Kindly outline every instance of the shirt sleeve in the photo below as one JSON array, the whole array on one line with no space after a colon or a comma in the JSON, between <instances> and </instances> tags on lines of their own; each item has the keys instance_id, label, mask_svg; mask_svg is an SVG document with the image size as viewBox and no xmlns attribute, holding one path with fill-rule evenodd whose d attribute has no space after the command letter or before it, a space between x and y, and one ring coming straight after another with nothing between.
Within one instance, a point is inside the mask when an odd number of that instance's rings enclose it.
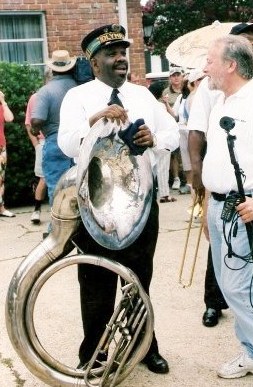
<instances>
[{"instance_id":1,"label":"shirt sleeve","mask_svg":"<svg viewBox=\"0 0 253 387\"><path fill-rule=\"evenodd\" d=\"M173 111L176 117L177 115L178 117L180 104L182 98L182 94L178 95L178 96L172 108Z\"/></svg>"},{"instance_id":2,"label":"shirt sleeve","mask_svg":"<svg viewBox=\"0 0 253 387\"><path fill-rule=\"evenodd\" d=\"M179 130L178 125L173 117L165 110L160 102L156 101L156 105L154 109L155 114L154 115L154 119L155 123L154 128L149 128L155 132L157 143L157 149L167 149L171 151L175 150L179 145Z\"/></svg>"},{"instance_id":3,"label":"shirt sleeve","mask_svg":"<svg viewBox=\"0 0 253 387\"><path fill-rule=\"evenodd\" d=\"M31 115L31 119L35 118L41 120L46 121L48 117L49 105L49 98L47 98L47 94L46 89L45 90L43 86L36 94L36 103L34 103L32 104Z\"/></svg>"},{"instance_id":4,"label":"shirt sleeve","mask_svg":"<svg viewBox=\"0 0 253 387\"><path fill-rule=\"evenodd\" d=\"M68 91L65 96L62 102L60 112L60 124L58 134L58 144L62 151L69 157L74 158L78 156L81 142L82 138L88 134L90 130L89 120L80 98L76 92L74 87Z\"/></svg>"},{"instance_id":5,"label":"shirt sleeve","mask_svg":"<svg viewBox=\"0 0 253 387\"><path fill-rule=\"evenodd\" d=\"M32 94L28 101L27 107L26 110L25 121L25 125L31 125L31 115L34 104L35 103L36 93Z\"/></svg>"},{"instance_id":6,"label":"shirt sleeve","mask_svg":"<svg viewBox=\"0 0 253 387\"><path fill-rule=\"evenodd\" d=\"M209 116L210 116L212 100L212 94L211 96L212 91L209 90L208 85L208 80L205 78L199 85L194 97L192 101L187 127L188 130L195 130L200 131L206 133L208 129Z\"/></svg>"}]
</instances>

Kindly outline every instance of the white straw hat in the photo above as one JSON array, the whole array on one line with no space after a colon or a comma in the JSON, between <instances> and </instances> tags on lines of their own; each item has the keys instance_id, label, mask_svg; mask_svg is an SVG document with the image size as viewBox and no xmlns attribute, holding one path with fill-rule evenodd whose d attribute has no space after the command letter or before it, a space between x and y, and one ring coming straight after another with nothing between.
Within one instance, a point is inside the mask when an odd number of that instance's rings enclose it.
<instances>
[{"instance_id":1,"label":"white straw hat","mask_svg":"<svg viewBox=\"0 0 253 387\"><path fill-rule=\"evenodd\" d=\"M57 50L52 53L52 58L47 61L46 63L48 67L57 72L65 72L73 68L76 62L76 57L71 58L68 51L66 50Z\"/></svg>"}]
</instances>

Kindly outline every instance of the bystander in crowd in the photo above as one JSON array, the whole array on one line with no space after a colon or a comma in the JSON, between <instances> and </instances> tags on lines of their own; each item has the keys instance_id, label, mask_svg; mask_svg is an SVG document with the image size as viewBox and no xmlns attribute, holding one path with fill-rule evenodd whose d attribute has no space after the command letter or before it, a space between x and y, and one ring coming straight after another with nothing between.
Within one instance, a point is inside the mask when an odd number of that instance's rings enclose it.
<instances>
[{"instance_id":1,"label":"bystander in crowd","mask_svg":"<svg viewBox=\"0 0 253 387\"><path fill-rule=\"evenodd\" d=\"M127 80L132 83L139 84L140 84L140 76L138 74L131 72L130 71L127 75Z\"/></svg>"},{"instance_id":2,"label":"bystander in crowd","mask_svg":"<svg viewBox=\"0 0 253 387\"><path fill-rule=\"evenodd\" d=\"M169 83L168 87L164 89L163 93L163 97L167 100L167 108L170 114L174 117L174 113L172 109L175 103L177 98L182 92L184 73L183 69L180 67L171 67L169 74ZM171 153L171 170L173 177L172 190L179 190L181 182L179 175L180 169L181 160L180 153L180 148L179 148Z\"/></svg>"},{"instance_id":3,"label":"bystander in crowd","mask_svg":"<svg viewBox=\"0 0 253 387\"><path fill-rule=\"evenodd\" d=\"M47 65L52 71L52 79L39 89L36 95L36 103L33 108L31 116L32 133L37 137L41 131L45 138L43 149L42 168L48 190L49 204L52 206L54 192L56 185L62 174L68 170L73 164L73 159L65 155L58 146L57 140L60 117L60 110L62 101L67 91L77 85L73 75L73 69L76 62L76 58L71 58L67 50L57 50L52 53L52 58L47 61Z\"/></svg>"},{"instance_id":4,"label":"bystander in crowd","mask_svg":"<svg viewBox=\"0 0 253 387\"><path fill-rule=\"evenodd\" d=\"M28 136L35 150L35 160L34 171L35 175L38 179L38 183L37 181L34 192L34 210L31 216L31 222L35 224L40 224L41 206L46 196L47 192L47 188L43 172L42 163L42 159L43 147L45 140L44 136L40 130L37 136L32 134L31 115L36 101L37 93L33 93L30 98L27 105L25 120L25 124L27 131ZM44 79L45 85L52 77L52 72L50 68L45 72Z\"/></svg>"},{"instance_id":5,"label":"bystander in crowd","mask_svg":"<svg viewBox=\"0 0 253 387\"><path fill-rule=\"evenodd\" d=\"M184 79L181 94L179 94L172 109L177 122L178 122L179 128L180 138L179 143L180 155L180 159L182 162L182 168L184 172L186 179L186 184L179 187L179 194L191 194L191 165L189 153L188 148L188 136L187 123L189 115L189 99L190 91L188 77L187 75Z\"/></svg>"},{"instance_id":6,"label":"bystander in crowd","mask_svg":"<svg viewBox=\"0 0 253 387\"><path fill-rule=\"evenodd\" d=\"M157 178L158 196L160 203L175 202L176 198L170 195L169 177L170 165L171 153L169 149L155 149L155 153L157 160ZM149 90L162 105L167 112L168 110L168 103L167 99L163 99L162 94L166 84L162 81L155 81L149 85Z\"/></svg>"},{"instance_id":7,"label":"bystander in crowd","mask_svg":"<svg viewBox=\"0 0 253 387\"><path fill-rule=\"evenodd\" d=\"M6 103L4 92L0 91L0 216L5 217L15 217L14 213L6 209L4 205L4 198L5 180L5 176L7 161L6 136L5 138L5 122L11 122L14 120L14 116L8 105L7 101Z\"/></svg>"},{"instance_id":8,"label":"bystander in crowd","mask_svg":"<svg viewBox=\"0 0 253 387\"><path fill-rule=\"evenodd\" d=\"M31 112L35 103L36 99L36 92L30 96L27 106L25 121L26 130L30 140L34 148L35 152L35 161L34 170L35 176L39 179L36 183L34 195L34 210L31 216L31 222L34 224L39 224L40 222L41 210L41 206L45 198L47 189L42 168L42 153L44 142L44 137L41 132L35 137L31 132L32 128L31 123Z\"/></svg>"}]
</instances>

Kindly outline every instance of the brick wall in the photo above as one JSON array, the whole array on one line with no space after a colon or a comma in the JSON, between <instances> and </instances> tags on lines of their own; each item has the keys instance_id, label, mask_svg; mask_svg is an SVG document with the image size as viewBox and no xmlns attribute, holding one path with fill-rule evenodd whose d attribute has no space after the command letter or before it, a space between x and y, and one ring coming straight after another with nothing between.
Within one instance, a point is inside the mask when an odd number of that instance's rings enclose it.
<instances>
[{"instance_id":1,"label":"brick wall","mask_svg":"<svg viewBox=\"0 0 253 387\"><path fill-rule=\"evenodd\" d=\"M105 24L115 23L119 23L118 4L117 0L91 0L93 1L80 0L1 0L0 7L0 11L30 11L41 11L45 12L49 55L55 50L60 49L68 49L71 55L82 55L80 43L85 34L86 34L95 28ZM130 61L131 71L140 75L143 84L145 84L145 66L141 9L139 0L127 0L128 26L128 37L133 40L130 50Z\"/></svg>"}]
</instances>

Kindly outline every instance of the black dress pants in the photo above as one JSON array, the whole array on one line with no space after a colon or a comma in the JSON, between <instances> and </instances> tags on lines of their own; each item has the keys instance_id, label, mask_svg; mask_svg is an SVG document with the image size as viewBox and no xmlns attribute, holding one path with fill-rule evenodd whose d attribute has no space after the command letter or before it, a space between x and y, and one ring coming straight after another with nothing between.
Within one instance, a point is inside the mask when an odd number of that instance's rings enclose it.
<instances>
[{"instance_id":1,"label":"black dress pants","mask_svg":"<svg viewBox=\"0 0 253 387\"><path fill-rule=\"evenodd\" d=\"M84 334L84 338L79 350L79 357L81 362L85 363L90 359L113 312L116 293L117 281L117 275L107 269L92 265L80 264L78 267L78 277L80 288L81 309ZM76 243L84 253L97 255L117 261L125 266L130 268L138 277L144 289L148 295L153 272L153 259L158 235L159 223L159 210L155 197L152 202L151 210L146 224L143 231L134 243L128 247L124 249L116 251L107 249L101 246L93 240L85 228L81 226L80 231L75 240ZM158 352L157 341L153 333L153 339L148 353Z\"/></svg>"},{"instance_id":2,"label":"black dress pants","mask_svg":"<svg viewBox=\"0 0 253 387\"><path fill-rule=\"evenodd\" d=\"M213 265L211 248L209 244L208 254L207 267L205 279L205 284L204 301L206 305L206 308L211 308L217 310L227 309L229 307L228 306L220 289L216 279Z\"/></svg>"}]
</instances>

